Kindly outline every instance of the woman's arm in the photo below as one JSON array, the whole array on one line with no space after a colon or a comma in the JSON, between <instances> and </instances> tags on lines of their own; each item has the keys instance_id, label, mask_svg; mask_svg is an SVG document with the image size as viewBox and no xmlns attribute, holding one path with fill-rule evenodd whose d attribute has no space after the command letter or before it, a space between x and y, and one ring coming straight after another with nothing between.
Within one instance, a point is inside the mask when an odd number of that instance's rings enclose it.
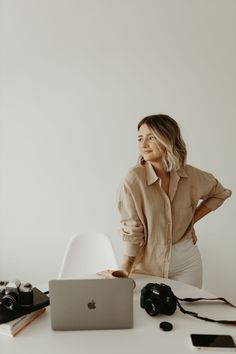
<instances>
[{"instance_id":1,"label":"woman's arm","mask_svg":"<svg viewBox=\"0 0 236 354\"><path fill-rule=\"evenodd\" d=\"M206 215L212 211L212 210L203 204L201 204L196 208L193 219L193 224L194 224L201 219ZM195 234L195 230L193 227L192 234L192 238L193 244L196 244L198 239L196 233Z\"/></svg>"},{"instance_id":2,"label":"woman's arm","mask_svg":"<svg viewBox=\"0 0 236 354\"><path fill-rule=\"evenodd\" d=\"M144 228L138 216L134 200L134 196L131 195L129 188L125 183L122 183L119 189L117 198L118 204L118 209L120 213L122 227L120 231L123 240L125 245L124 254L121 265L121 269L117 270L106 270L98 272L97 274L110 278L116 277L127 276L131 273L135 260L141 246L144 241Z\"/></svg>"},{"instance_id":3,"label":"woman's arm","mask_svg":"<svg viewBox=\"0 0 236 354\"><path fill-rule=\"evenodd\" d=\"M125 255L123 258L121 266L122 269L128 273L128 275L131 273L133 265L135 261L136 256L129 256Z\"/></svg>"},{"instance_id":4,"label":"woman's arm","mask_svg":"<svg viewBox=\"0 0 236 354\"><path fill-rule=\"evenodd\" d=\"M120 184L118 195L118 209L120 213L122 227L120 231L122 238L124 242L124 254L121 266L123 270L125 270L129 275L132 270L135 260L140 248L144 241L144 227L138 215L136 208L135 197L135 193L132 193L127 183Z\"/></svg>"},{"instance_id":5,"label":"woman's arm","mask_svg":"<svg viewBox=\"0 0 236 354\"><path fill-rule=\"evenodd\" d=\"M194 224L201 219L206 215L212 211L212 210L203 204L201 203L196 209L194 214L193 221Z\"/></svg>"}]
</instances>

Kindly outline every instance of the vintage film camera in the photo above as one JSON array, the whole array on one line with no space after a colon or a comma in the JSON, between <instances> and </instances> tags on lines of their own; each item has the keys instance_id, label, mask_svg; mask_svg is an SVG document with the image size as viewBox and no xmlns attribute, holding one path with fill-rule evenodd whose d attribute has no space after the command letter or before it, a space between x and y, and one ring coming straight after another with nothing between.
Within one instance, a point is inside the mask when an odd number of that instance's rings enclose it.
<instances>
[{"instance_id":1,"label":"vintage film camera","mask_svg":"<svg viewBox=\"0 0 236 354\"><path fill-rule=\"evenodd\" d=\"M140 303L141 307L145 309L150 316L154 316L160 313L168 315L171 315L175 312L177 304L176 298L172 291L170 287L164 284L148 283L141 291Z\"/></svg>"},{"instance_id":2,"label":"vintage film camera","mask_svg":"<svg viewBox=\"0 0 236 354\"><path fill-rule=\"evenodd\" d=\"M18 280L14 280L16 281L8 282L4 281L0 281L0 302L2 306L8 310L13 310L17 308L18 307L28 307L33 305L33 289L32 285L28 282L24 284L23 284Z\"/></svg>"}]
</instances>

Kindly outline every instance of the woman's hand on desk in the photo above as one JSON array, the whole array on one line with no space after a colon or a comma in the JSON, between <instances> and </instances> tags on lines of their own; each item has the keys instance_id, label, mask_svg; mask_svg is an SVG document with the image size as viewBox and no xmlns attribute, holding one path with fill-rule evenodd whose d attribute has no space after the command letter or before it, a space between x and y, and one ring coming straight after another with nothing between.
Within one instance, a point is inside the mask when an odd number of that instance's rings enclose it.
<instances>
[{"instance_id":1,"label":"woman's hand on desk","mask_svg":"<svg viewBox=\"0 0 236 354\"><path fill-rule=\"evenodd\" d=\"M108 279L123 278L129 278L129 273L127 271L123 270L108 270L110 269L98 272L97 271L97 275L100 275ZM133 283L133 290L136 286L136 284L134 280L134 279L132 279Z\"/></svg>"},{"instance_id":2,"label":"woman's hand on desk","mask_svg":"<svg viewBox=\"0 0 236 354\"><path fill-rule=\"evenodd\" d=\"M110 278L128 278L128 272L127 272L124 270L112 270L108 269L106 270L105 270L97 272L97 274L109 279Z\"/></svg>"},{"instance_id":3,"label":"woman's hand on desk","mask_svg":"<svg viewBox=\"0 0 236 354\"><path fill-rule=\"evenodd\" d=\"M135 259L135 257L131 256L126 256L126 254L123 258L122 263L122 269L116 270L111 270L109 269L98 272L97 274L105 277L106 278L128 278L131 272Z\"/></svg>"}]
</instances>

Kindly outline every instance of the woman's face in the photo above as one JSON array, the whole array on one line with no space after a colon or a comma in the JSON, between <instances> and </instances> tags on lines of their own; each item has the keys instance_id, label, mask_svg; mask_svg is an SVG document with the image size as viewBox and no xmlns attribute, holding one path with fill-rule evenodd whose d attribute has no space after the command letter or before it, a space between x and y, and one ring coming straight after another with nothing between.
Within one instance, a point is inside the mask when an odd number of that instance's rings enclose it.
<instances>
[{"instance_id":1,"label":"woman's face","mask_svg":"<svg viewBox=\"0 0 236 354\"><path fill-rule=\"evenodd\" d=\"M164 153L165 149L163 145L158 142L151 129L145 124L144 124L139 128L138 135L138 144L140 152L145 161L154 162L156 162L161 161L163 153Z\"/></svg>"}]
</instances>

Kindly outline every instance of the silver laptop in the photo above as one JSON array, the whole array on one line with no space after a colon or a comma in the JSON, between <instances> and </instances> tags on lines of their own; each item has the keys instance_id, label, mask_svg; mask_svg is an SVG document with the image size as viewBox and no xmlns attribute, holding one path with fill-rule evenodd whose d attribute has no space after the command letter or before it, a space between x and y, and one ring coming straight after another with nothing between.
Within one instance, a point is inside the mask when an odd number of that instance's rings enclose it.
<instances>
[{"instance_id":1,"label":"silver laptop","mask_svg":"<svg viewBox=\"0 0 236 354\"><path fill-rule=\"evenodd\" d=\"M65 280L50 280L49 283L51 322L52 329L57 330L80 330L103 329L124 329L133 327L133 279L67 279Z\"/></svg>"}]
</instances>

